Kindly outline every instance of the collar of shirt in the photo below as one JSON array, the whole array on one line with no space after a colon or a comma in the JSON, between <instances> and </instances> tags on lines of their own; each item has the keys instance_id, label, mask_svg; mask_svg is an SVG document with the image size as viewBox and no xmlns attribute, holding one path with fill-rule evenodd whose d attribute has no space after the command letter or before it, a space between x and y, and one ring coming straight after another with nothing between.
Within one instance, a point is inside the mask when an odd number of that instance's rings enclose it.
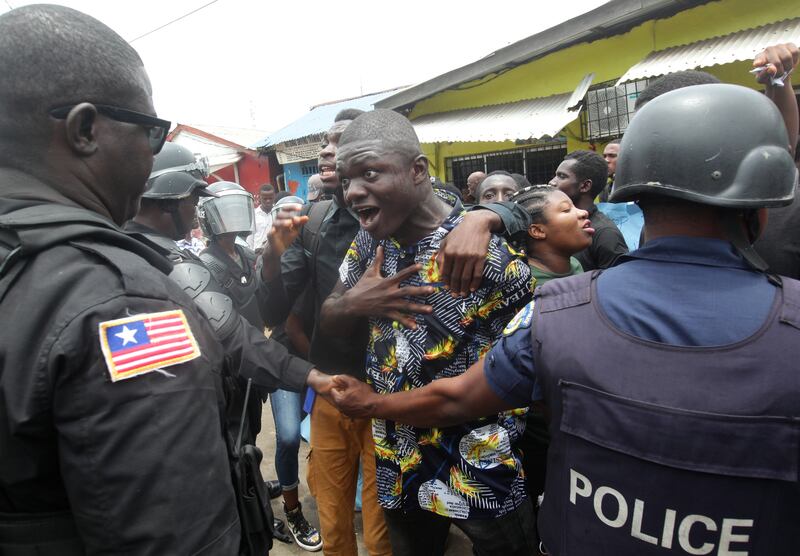
<instances>
[{"instance_id":1,"label":"collar of shirt","mask_svg":"<svg viewBox=\"0 0 800 556\"><path fill-rule=\"evenodd\" d=\"M334 215L341 212L342 214L347 213L357 222L359 221L358 216L350 207L345 204L340 203L339 198L335 194L332 200L335 207Z\"/></svg>"},{"instance_id":2,"label":"collar of shirt","mask_svg":"<svg viewBox=\"0 0 800 556\"><path fill-rule=\"evenodd\" d=\"M671 236L650 240L641 248L619 258L617 265L634 259L680 263L701 265L724 268L751 269L745 261L736 251L732 244L727 241L718 239L681 236Z\"/></svg>"},{"instance_id":3,"label":"collar of shirt","mask_svg":"<svg viewBox=\"0 0 800 556\"><path fill-rule=\"evenodd\" d=\"M401 251L407 256L415 255L418 252L428 249L438 249L441 241L461 220L465 211L464 207L460 200L453 194L445 190L434 189L437 196L453 208L449 214L436 230L424 237L414 244L404 248L397 240L392 237L380 243L388 250Z\"/></svg>"}]
</instances>

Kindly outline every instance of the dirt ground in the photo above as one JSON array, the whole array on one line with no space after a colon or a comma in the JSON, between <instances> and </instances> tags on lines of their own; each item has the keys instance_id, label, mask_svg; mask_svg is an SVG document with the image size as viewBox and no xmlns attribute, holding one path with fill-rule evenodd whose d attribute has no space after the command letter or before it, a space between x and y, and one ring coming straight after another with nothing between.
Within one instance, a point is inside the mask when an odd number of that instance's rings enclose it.
<instances>
[{"instance_id":1,"label":"dirt ground","mask_svg":"<svg viewBox=\"0 0 800 556\"><path fill-rule=\"evenodd\" d=\"M275 427L269 402L266 402L262 415L262 430L258 437L257 444L264 454L264 459L261 466L263 476L268 480L276 478L274 463L275 449ZM306 518L315 526L319 526L315 500L311 497L306 485L308 445L303 441L300 448L299 459L300 467L300 498ZM451 527L450 536L448 543L447 556L468 556L472 554L471 545L467 538L456 527ZM294 544L285 544L275 540L273 549L269 552L271 556L305 555L309 553ZM368 556L367 552L363 545L363 532L360 513L356 513L355 526L359 550L359 556ZM272 507L276 517L284 518L281 498L272 501Z\"/></svg>"}]
</instances>

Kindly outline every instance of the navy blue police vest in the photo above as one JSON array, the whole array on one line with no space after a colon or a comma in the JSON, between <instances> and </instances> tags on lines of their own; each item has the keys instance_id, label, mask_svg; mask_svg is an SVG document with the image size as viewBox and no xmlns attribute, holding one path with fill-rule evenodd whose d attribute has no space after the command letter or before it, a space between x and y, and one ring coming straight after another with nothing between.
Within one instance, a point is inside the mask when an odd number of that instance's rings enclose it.
<instances>
[{"instance_id":1,"label":"navy blue police vest","mask_svg":"<svg viewBox=\"0 0 800 556\"><path fill-rule=\"evenodd\" d=\"M742 341L719 347L678 347L640 339L617 329L600 309L596 291L597 272L550 282L537 291L532 336L536 376L544 390L552 439L549 450L545 493L539 518L540 535L550 554L560 556L696 555L733 556L800 556L800 485L797 478L800 455L800 282L785 278L767 319L757 333Z\"/></svg>"}]
</instances>

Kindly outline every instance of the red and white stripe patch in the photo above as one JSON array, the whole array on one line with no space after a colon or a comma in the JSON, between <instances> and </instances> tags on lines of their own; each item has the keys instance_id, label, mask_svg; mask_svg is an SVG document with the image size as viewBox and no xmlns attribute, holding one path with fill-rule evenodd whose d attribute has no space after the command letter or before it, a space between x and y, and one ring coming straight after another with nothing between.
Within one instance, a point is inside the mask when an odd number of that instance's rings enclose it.
<instances>
[{"instance_id":1,"label":"red and white stripe patch","mask_svg":"<svg viewBox=\"0 0 800 556\"><path fill-rule=\"evenodd\" d=\"M182 310L174 310L158 313L145 314L99 323L99 334L101 347L112 381L115 382L189 361L200 356L200 350Z\"/></svg>"}]
</instances>

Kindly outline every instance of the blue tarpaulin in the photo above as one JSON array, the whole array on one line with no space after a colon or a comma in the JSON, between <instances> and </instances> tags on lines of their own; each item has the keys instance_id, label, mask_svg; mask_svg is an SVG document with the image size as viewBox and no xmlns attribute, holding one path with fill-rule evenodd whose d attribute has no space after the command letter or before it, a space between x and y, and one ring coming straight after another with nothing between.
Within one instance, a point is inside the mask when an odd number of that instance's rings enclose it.
<instances>
[{"instance_id":1,"label":"blue tarpaulin","mask_svg":"<svg viewBox=\"0 0 800 556\"><path fill-rule=\"evenodd\" d=\"M641 231L644 225L644 217L640 208L634 202L622 203L606 203L597 203L598 209L615 223L622 233L630 251L638 249Z\"/></svg>"}]
</instances>

